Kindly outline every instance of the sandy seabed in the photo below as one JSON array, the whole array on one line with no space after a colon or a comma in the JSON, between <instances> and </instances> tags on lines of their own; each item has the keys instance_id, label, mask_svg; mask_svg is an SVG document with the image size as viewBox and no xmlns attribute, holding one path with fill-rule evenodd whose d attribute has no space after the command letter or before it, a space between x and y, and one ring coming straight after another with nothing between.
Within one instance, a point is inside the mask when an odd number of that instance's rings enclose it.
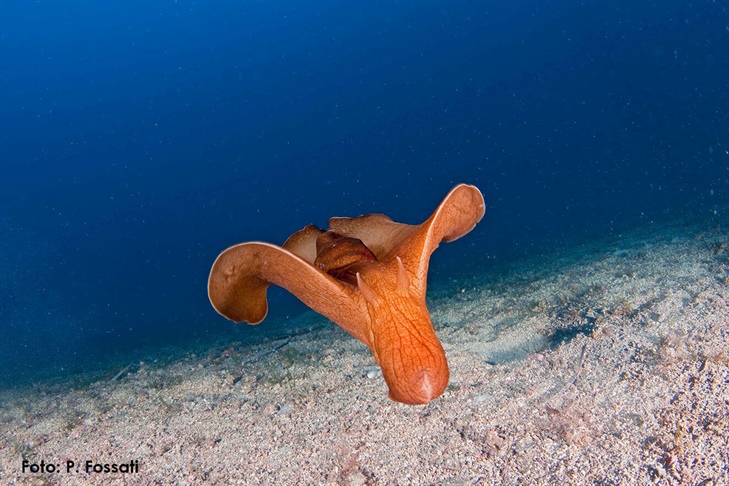
<instances>
[{"instance_id":1,"label":"sandy seabed","mask_svg":"<svg viewBox=\"0 0 729 486\"><path fill-rule=\"evenodd\" d=\"M505 270L464 282L452 282L429 289L429 308L450 363L451 382L444 395L426 406L407 406L389 401L385 384L368 349L317 314L305 313L277 336L254 345L237 342L180 357L168 363L138 362L112 370L102 379L46 383L0 391L0 484L45 485L201 485L205 484L346 485L559 485L729 485L729 233L715 223L651 226L566 251L514 263ZM138 473L85 473L84 463L123 464L138 460ZM23 461L58 465L59 472L22 472ZM67 460L79 466L66 473Z\"/></svg>"}]
</instances>

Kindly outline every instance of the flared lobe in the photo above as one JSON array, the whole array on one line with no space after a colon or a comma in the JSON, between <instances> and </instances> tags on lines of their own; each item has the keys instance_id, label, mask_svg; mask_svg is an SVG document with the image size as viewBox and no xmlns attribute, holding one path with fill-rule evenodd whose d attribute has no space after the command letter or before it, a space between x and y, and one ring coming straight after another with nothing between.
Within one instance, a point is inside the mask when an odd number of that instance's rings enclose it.
<instances>
[{"instance_id":1,"label":"flared lobe","mask_svg":"<svg viewBox=\"0 0 729 486\"><path fill-rule=\"evenodd\" d=\"M316 239L324 232L314 225L309 224L302 229L292 234L281 247L298 256L308 263L313 264L316 257Z\"/></svg>"},{"instance_id":2,"label":"flared lobe","mask_svg":"<svg viewBox=\"0 0 729 486\"><path fill-rule=\"evenodd\" d=\"M456 240L471 231L484 215L485 207L483 196L475 186L460 184L450 192L427 220L419 225L410 225L395 222L383 214L374 214L351 218L331 218L329 222L330 229L342 235L360 239L377 257L381 261L387 261L400 256L405 267L412 277L411 283L419 294L425 294L428 268L430 256L442 241L448 242Z\"/></svg>"},{"instance_id":3,"label":"flared lobe","mask_svg":"<svg viewBox=\"0 0 729 486\"><path fill-rule=\"evenodd\" d=\"M367 344L365 303L355 289L318 270L298 256L283 248L268 243L250 242L234 246L221 253L213 265L208 282L208 294L213 307L223 316L236 322L259 323L266 317L268 308L266 295L268 286L274 284L283 287L312 309L337 323L354 336Z\"/></svg>"}]
</instances>

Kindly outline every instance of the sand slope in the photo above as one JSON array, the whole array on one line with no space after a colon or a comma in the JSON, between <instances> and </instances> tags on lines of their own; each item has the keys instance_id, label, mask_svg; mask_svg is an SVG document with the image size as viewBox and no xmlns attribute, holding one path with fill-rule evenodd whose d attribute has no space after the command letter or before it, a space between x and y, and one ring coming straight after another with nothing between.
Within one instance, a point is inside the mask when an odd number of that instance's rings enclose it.
<instances>
[{"instance_id":1,"label":"sand slope","mask_svg":"<svg viewBox=\"0 0 729 486\"><path fill-rule=\"evenodd\" d=\"M572 250L510 265L504 272L430 288L430 309L451 366L451 384L444 395L427 406L411 407L388 401L386 386L367 348L312 312L302 316L279 338L253 346L237 343L180 358L165 367L136 362L125 371L113 368L105 379L90 383L46 383L0 392L0 484L107 484L130 485L173 484L401 484L405 485L544 484L668 484L715 485L729 483L729 235L710 225L678 225L639 230ZM117 463L139 460L138 474L41 473L21 473L22 460L65 465L66 460Z\"/></svg>"}]
</instances>

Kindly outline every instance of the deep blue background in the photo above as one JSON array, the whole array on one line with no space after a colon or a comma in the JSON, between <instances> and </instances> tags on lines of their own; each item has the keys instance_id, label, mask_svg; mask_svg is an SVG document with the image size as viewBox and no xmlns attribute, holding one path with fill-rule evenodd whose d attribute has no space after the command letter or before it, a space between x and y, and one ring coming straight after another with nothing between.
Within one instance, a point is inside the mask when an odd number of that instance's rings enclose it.
<instances>
[{"instance_id":1,"label":"deep blue background","mask_svg":"<svg viewBox=\"0 0 729 486\"><path fill-rule=\"evenodd\" d=\"M469 237L437 251L432 278L452 278L499 261L687 211L709 215L729 199L729 2L401 2L16 2L0 1L0 169L1 238L0 365L7 378L41 365L56 369L116 351L223 332L233 326L212 311L204 287L212 260L228 245L252 239L280 242L307 223L325 226L328 216L383 212L398 220L415 224L426 218L454 183L467 182L481 187L487 202L487 216ZM305 309L278 291L270 319L279 321Z\"/></svg>"}]
</instances>

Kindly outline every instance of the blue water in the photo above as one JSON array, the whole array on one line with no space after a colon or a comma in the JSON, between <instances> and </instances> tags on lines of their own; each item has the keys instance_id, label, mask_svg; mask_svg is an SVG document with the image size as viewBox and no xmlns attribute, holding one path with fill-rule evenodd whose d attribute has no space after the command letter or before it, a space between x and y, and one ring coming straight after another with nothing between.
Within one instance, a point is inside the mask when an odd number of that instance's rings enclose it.
<instances>
[{"instance_id":1,"label":"blue water","mask_svg":"<svg viewBox=\"0 0 729 486\"><path fill-rule=\"evenodd\" d=\"M479 186L487 202L487 216L467 238L440 248L434 257L431 278L459 278L499 262L687 212L709 218L729 201L729 7L728 1L592 2L79 2L0 2L0 333L0 382L77 369L112 355L227 334L236 327L215 313L206 298L206 277L217 254L229 245L252 239L279 243L309 222L325 228L327 218L382 211L398 221L420 223L452 186L462 181ZM270 319L261 326L273 326L306 309L282 291L273 291Z\"/></svg>"}]
</instances>

